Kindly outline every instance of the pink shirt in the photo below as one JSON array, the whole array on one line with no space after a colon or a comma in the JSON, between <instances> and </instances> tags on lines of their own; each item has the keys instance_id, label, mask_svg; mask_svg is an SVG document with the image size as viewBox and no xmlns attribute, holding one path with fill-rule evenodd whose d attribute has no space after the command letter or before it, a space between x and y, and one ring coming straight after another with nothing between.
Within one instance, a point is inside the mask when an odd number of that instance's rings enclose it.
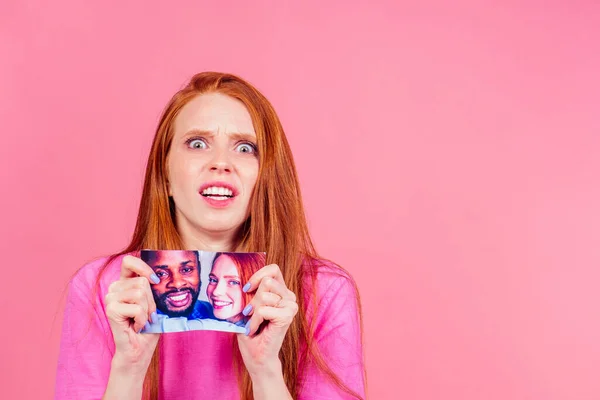
<instances>
[{"instance_id":1,"label":"pink shirt","mask_svg":"<svg viewBox=\"0 0 600 400\"><path fill-rule=\"evenodd\" d=\"M112 336L105 312L104 298L111 283L119 278L121 261L120 256L110 265L102 277L97 298L97 306L93 308L91 298L97 272L107 259L100 259L85 265L71 281L66 304L57 370L55 400L70 399L85 400L102 398L107 385L114 348ZM163 334L161 353L160 399L240 399L232 361L232 333L208 331L191 331L186 332ZM316 342L328 364L345 384L364 398L365 388L362 371L363 365L361 338L356 298L350 277L334 272L328 267L321 267L317 277L317 288L318 310L315 323ZM354 399L324 377L316 367L308 364L305 375L301 380L301 389L298 399L317 400ZM309 322L314 318L309 314Z\"/></svg>"}]
</instances>

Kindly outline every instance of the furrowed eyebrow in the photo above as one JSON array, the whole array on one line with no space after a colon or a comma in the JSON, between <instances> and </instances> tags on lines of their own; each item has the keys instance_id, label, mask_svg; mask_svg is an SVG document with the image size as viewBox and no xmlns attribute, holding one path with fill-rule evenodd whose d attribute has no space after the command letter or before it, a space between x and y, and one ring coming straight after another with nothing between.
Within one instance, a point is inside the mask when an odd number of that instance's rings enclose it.
<instances>
[{"instance_id":1,"label":"furrowed eyebrow","mask_svg":"<svg viewBox=\"0 0 600 400\"><path fill-rule=\"evenodd\" d=\"M246 141L253 142L257 139L255 135L250 133L232 133L230 134L229 134L231 138L237 141Z\"/></svg>"},{"instance_id":2,"label":"furrowed eyebrow","mask_svg":"<svg viewBox=\"0 0 600 400\"><path fill-rule=\"evenodd\" d=\"M236 141L251 141L251 142L256 140L256 135L252 133L234 132L226 134ZM185 138L196 136L201 136L211 138L215 136L215 132L211 131L195 129L192 129L185 134L184 137Z\"/></svg>"}]
</instances>

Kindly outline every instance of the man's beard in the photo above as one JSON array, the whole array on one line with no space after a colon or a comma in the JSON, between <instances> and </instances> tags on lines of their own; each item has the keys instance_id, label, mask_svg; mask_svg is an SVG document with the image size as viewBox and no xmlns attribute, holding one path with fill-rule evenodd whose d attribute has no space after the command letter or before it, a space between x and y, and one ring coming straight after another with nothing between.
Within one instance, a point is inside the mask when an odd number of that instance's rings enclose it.
<instances>
[{"instance_id":1,"label":"man's beard","mask_svg":"<svg viewBox=\"0 0 600 400\"><path fill-rule=\"evenodd\" d=\"M160 312L174 318L175 317L189 317L193 310L196 303L198 296L200 290L196 291L192 288L185 288L180 290L174 290L164 293L160 295L153 293L155 301L157 307ZM168 305L167 300L168 296L174 294L182 294L186 292L186 291L190 292L192 299L189 306L183 310L171 310Z\"/></svg>"}]
</instances>

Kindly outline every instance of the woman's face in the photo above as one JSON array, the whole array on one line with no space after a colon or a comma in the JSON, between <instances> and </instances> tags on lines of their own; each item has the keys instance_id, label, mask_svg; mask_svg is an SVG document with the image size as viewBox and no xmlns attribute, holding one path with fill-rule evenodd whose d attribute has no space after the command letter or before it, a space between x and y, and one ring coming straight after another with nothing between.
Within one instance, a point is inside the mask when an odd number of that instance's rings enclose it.
<instances>
[{"instance_id":1,"label":"woman's face","mask_svg":"<svg viewBox=\"0 0 600 400\"><path fill-rule=\"evenodd\" d=\"M238 270L231 258L225 255L221 255L213 265L209 278L209 282L207 288L207 295L210 302L213 307L213 311L216 318L229 320L234 323L243 318L241 313L245 305L244 304L242 294L242 288Z\"/></svg>"},{"instance_id":2,"label":"woman's face","mask_svg":"<svg viewBox=\"0 0 600 400\"><path fill-rule=\"evenodd\" d=\"M182 108L173 125L174 135L167 161L169 195L174 199L177 226L182 236L193 237L198 231L222 234L233 234L246 219L251 195L258 176L259 164L256 145L256 135L249 112L240 101L219 93L211 93L198 96L189 102Z\"/></svg>"}]
</instances>

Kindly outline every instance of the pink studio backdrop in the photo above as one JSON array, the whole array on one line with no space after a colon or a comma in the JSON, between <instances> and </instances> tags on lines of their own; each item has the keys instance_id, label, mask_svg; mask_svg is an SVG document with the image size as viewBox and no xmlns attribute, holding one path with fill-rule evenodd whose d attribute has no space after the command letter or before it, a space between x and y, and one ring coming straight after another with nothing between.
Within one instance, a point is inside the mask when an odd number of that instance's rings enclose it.
<instances>
[{"instance_id":1,"label":"pink studio backdrop","mask_svg":"<svg viewBox=\"0 0 600 400\"><path fill-rule=\"evenodd\" d=\"M531 2L319 2L296 4L274 2L125 2L11 1L0 4L0 74L2 259L0 389L3 399L46 399L52 396L62 314L62 295L71 274L86 261L122 248L132 232L147 152L158 116L171 94L196 71L219 70L238 73L257 85L275 103L296 156L312 232L322 254L346 266L357 280L363 299L368 373L371 399L551 400L600 398L600 288L600 2Z\"/></svg>"}]
</instances>

